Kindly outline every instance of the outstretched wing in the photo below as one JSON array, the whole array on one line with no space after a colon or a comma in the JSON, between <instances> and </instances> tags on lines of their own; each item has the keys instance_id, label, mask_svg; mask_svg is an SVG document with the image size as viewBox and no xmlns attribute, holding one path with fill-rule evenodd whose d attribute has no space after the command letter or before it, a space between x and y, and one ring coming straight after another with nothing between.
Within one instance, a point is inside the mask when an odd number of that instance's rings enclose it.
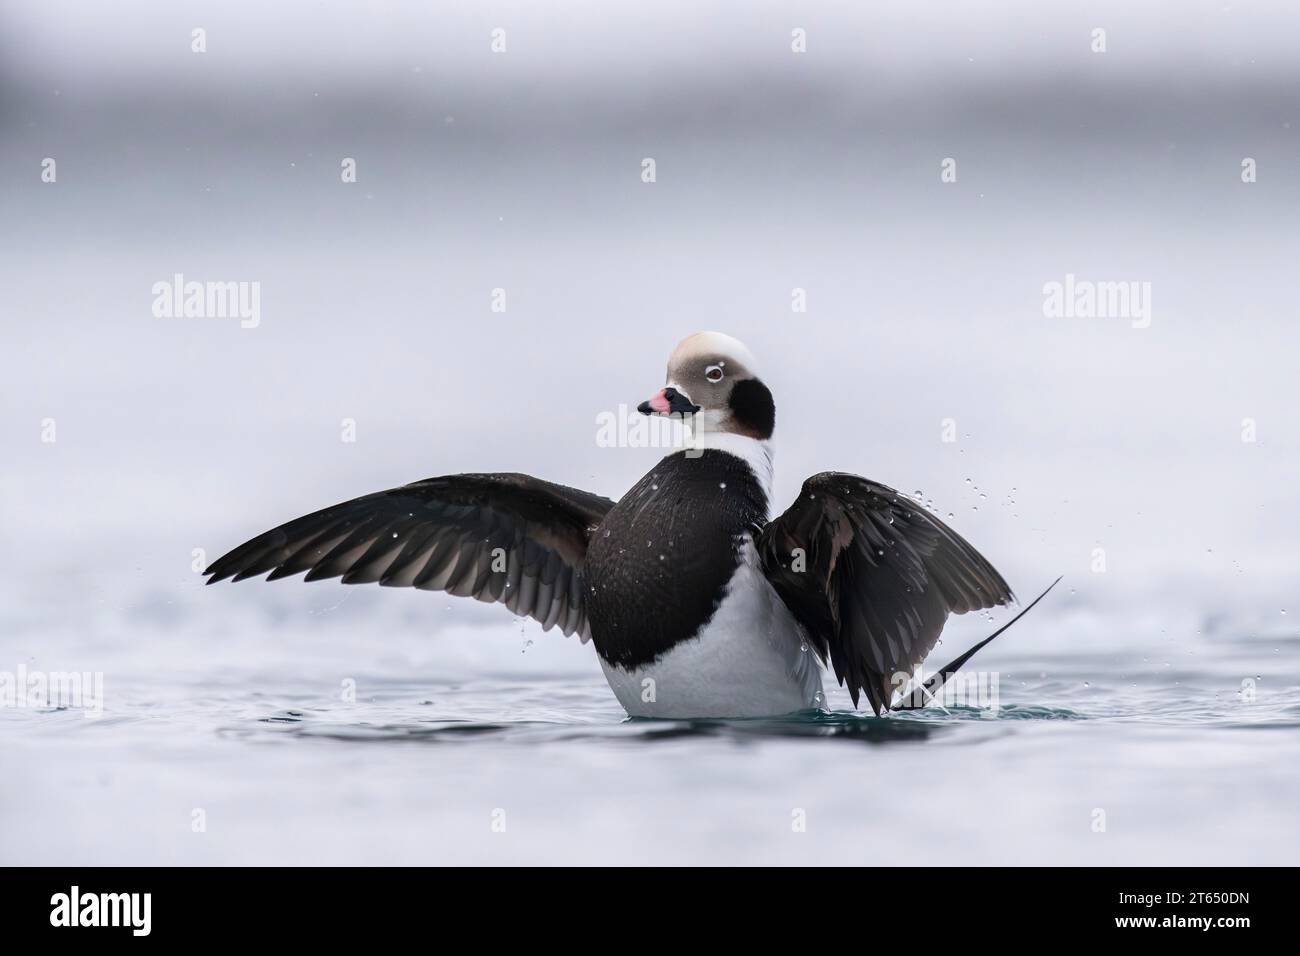
<instances>
[{"instance_id":1,"label":"outstretched wing","mask_svg":"<svg viewBox=\"0 0 1300 956\"><path fill-rule=\"evenodd\" d=\"M348 501L297 519L254 537L207 567L208 585L230 577L237 581L271 572L267 581L307 572L305 581L341 577L344 584L368 583L433 590L504 604L514 613L535 618L548 630L557 624L566 635L580 633L584 642L589 637L584 610L583 563L590 534L614 503L606 498L520 474L465 474L428 479Z\"/></svg>"},{"instance_id":2,"label":"outstretched wing","mask_svg":"<svg viewBox=\"0 0 1300 956\"><path fill-rule=\"evenodd\" d=\"M758 546L765 574L805 629L822 659L830 661L841 684L847 685L855 705L863 691L877 715L890 707L896 673L911 674L936 643L949 614L993 607L1015 600L1011 590L996 569L967 542L919 504L888 487L853 475L829 472L808 478L792 507L764 528Z\"/></svg>"}]
</instances>

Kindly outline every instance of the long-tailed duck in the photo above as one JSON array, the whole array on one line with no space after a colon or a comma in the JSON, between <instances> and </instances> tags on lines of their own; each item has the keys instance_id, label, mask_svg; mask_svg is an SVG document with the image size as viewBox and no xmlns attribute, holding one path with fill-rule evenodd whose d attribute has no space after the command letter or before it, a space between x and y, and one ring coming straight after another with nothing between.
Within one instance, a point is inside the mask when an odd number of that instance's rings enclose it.
<instances>
[{"instance_id":1,"label":"long-tailed duck","mask_svg":"<svg viewBox=\"0 0 1300 956\"><path fill-rule=\"evenodd\" d=\"M495 603L593 644L609 684L629 715L678 718L771 716L824 707L820 672L828 663L857 706L862 694L877 715L890 710L901 683L934 647L948 616L1005 604L1015 599L1004 578L972 546L925 508L889 487L849 474L825 472L808 478L794 504L770 521L775 405L748 348L731 336L706 331L685 338L669 356L666 385L638 409L648 415L684 416L690 424L691 442L666 456L618 501L520 474L465 474L433 478L337 504L267 531L226 554L208 567L209 583L270 573L267 580L290 576L438 590ZM926 686L932 690L987 640L936 674Z\"/></svg>"}]
</instances>

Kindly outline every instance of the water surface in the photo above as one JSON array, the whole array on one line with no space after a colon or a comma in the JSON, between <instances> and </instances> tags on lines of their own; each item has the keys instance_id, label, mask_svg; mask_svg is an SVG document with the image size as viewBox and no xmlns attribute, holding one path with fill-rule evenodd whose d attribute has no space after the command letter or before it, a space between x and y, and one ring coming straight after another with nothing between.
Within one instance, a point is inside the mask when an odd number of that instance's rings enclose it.
<instances>
[{"instance_id":1,"label":"water surface","mask_svg":"<svg viewBox=\"0 0 1300 956\"><path fill-rule=\"evenodd\" d=\"M1300 638L1280 627L1270 636L1137 634L1080 648L1069 609L1046 602L974 660L999 677L997 712L960 706L877 718L856 713L838 688L828 695L834 712L767 720L629 721L608 691L590 648L476 606L466 620L445 609L442 597L289 582L206 588L183 581L170 597L117 608L64 600L65 629L12 614L0 652L50 670L87 660L106 675L104 715L89 720L79 708L0 709L0 739L9 781L0 793L2 863L709 863L942 864L1282 863L1296 860L1295 796L1300 790L1300 688L1294 678ZM954 631L973 632L988 622L960 620ZM38 589L7 604L44 600Z\"/></svg>"}]
</instances>

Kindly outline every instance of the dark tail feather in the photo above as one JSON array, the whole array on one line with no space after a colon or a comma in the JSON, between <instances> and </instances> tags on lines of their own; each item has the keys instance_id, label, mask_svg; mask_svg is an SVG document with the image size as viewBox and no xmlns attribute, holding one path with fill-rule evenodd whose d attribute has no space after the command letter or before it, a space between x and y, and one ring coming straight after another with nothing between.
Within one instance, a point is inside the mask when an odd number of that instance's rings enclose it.
<instances>
[{"instance_id":1,"label":"dark tail feather","mask_svg":"<svg viewBox=\"0 0 1300 956\"><path fill-rule=\"evenodd\" d=\"M1013 625L1040 601L1061 581L1064 576L1060 576L1046 588L1043 592L1009 621L988 637L979 642L956 659L942 668L927 681L922 688L908 693L905 697L914 699L919 696L921 703L902 704L889 708L894 711L916 710L926 706L925 701L939 689L977 652Z\"/></svg>"}]
</instances>

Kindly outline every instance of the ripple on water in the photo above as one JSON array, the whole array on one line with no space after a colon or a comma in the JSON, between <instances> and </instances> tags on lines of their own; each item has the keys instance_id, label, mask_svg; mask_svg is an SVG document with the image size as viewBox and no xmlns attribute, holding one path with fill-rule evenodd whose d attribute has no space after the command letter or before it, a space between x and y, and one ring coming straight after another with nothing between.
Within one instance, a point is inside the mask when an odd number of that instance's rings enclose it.
<instances>
[{"instance_id":1,"label":"ripple on water","mask_svg":"<svg viewBox=\"0 0 1300 956\"><path fill-rule=\"evenodd\" d=\"M1080 720L1081 715L1063 708L1012 704L993 712L965 706L913 711L882 717L850 711L808 711L777 718L667 720L652 718L628 718L610 721L518 720L477 720L415 716L385 721L341 721L333 710L286 709L221 729L223 736L251 739L263 737L318 739L351 742L426 743L454 743L485 739L518 742L594 741L648 743L695 738L755 742L767 739L820 738L874 744L904 743L922 741L960 729L995 729L1006 722Z\"/></svg>"}]
</instances>

